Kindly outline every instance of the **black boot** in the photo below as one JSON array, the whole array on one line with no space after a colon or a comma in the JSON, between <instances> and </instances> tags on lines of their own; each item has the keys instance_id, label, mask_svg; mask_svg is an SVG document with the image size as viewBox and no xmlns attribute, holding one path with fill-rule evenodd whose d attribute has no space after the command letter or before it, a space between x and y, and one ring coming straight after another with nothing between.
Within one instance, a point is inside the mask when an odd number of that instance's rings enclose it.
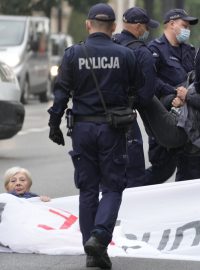
<instances>
[{"instance_id":1,"label":"black boot","mask_svg":"<svg viewBox=\"0 0 200 270\"><path fill-rule=\"evenodd\" d=\"M107 246L103 245L95 236L91 236L85 244L84 247L85 251L87 255L86 262L86 266L89 267L99 267L102 269L110 269L112 268L112 264L110 259L107 253Z\"/></svg>"},{"instance_id":2,"label":"black boot","mask_svg":"<svg viewBox=\"0 0 200 270\"><path fill-rule=\"evenodd\" d=\"M86 242L84 246L85 251L87 255L93 256L95 257L100 256L106 251L107 247L108 246L106 246L99 241L95 236L91 236Z\"/></svg>"},{"instance_id":3,"label":"black boot","mask_svg":"<svg viewBox=\"0 0 200 270\"><path fill-rule=\"evenodd\" d=\"M100 257L96 257L88 255L87 254L86 261L86 267L98 267L102 269L111 269L112 267L112 263L107 253L107 251Z\"/></svg>"}]
</instances>

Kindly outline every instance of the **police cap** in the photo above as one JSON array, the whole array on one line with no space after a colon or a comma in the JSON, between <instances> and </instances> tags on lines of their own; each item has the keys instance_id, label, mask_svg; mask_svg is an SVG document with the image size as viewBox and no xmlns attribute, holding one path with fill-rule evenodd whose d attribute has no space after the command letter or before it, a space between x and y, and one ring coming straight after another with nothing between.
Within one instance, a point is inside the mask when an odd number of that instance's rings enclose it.
<instances>
[{"instance_id":1,"label":"police cap","mask_svg":"<svg viewBox=\"0 0 200 270\"><path fill-rule=\"evenodd\" d=\"M189 16L185 10L181 9L173 9L169 11L164 15L164 24L168 23L171 20L181 19L185 21L188 21L190 25L194 25L198 23L198 18L193 17Z\"/></svg>"},{"instance_id":2,"label":"police cap","mask_svg":"<svg viewBox=\"0 0 200 270\"><path fill-rule=\"evenodd\" d=\"M146 24L151 28L157 28L159 26L159 22L158 22L154 20L150 19L145 10L139 7L135 7L127 9L123 15L123 21L127 23L137 24L136 23Z\"/></svg>"},{"instance_id":3,"label":"police cap","mask_svg":"<svg viewBox=\"0 0 200 270\"><path fill-rule=\"evenodd\" d=\"M92 20L107 21L115 21L115 15L114 10L111 8L112 7L106 4L100 3L91 7L88 14L88 19Z\"/></svg>"}]
</instances>

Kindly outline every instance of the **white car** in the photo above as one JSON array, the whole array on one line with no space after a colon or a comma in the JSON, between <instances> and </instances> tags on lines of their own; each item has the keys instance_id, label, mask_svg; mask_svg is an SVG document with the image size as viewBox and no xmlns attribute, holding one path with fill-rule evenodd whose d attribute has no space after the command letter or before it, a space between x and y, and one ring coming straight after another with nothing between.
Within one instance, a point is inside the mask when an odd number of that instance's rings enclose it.
<instances>
[{"instance_id":1,"label":"white car","mask_svg":"<svg viewBox=\"0 0 200 270\"><path fill-rule=\"evenodd\" d=\"M9 66L2 62L0 62L0 139L6 139L10 138L16 134L20 131L23 125L25 113L25 110L23 105L20 101L21 93L18 81L13 71Z\"/></svg>"},{"instance_id":2,"label":"white car","mask_svg":"<svg viewBox=\"0 0 200 270\"><path fill-rule=\"evenodd\" d=\"M59 34L51 34L50 38L51 44L51 56L50 65L51 85L53 89L54 82L56 77L58 73L58 69L61 63L62 59L65 49L73 45L73 40L71 36L69 35L63 34L57 33Z\"/></svg>"},{"instance_id":3,"label":"white car","mask_svg":"<svg viewBox=\"0 0 200 270\"><path fill-rule=\"evenodd\" d=\"M51 80L49 71L50 67L50 48L49 44L50 26L50 20L46 17L24 16L18 16L0 15L0 60L13 68L13 70L17 77L21 91L21 100L24 104L28 104L29 98L33 95L38 96L41 102L48 102L51 92Z\"/></svg>"}]
</instances>

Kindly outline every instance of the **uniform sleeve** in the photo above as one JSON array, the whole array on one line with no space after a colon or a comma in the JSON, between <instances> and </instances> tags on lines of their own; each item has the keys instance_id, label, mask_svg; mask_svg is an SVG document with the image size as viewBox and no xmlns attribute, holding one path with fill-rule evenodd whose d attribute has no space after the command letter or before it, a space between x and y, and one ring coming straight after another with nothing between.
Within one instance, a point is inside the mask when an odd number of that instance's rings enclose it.
<instances>
[{"instance_id":1,"label":"uniform sleeve","mask_svg":"<svg viewBox=\"0 0 200 270\"><path fill-rule=\"evenodd\" d=\"M145 47L142 49L141 47L138 51L136 55L137 60L140 65L142 71L144 76L144 83L143 87L139 88L137 92L139 99L140 105L144 106L148 104L152 99L155 93L155 86L156 74L156 70L154 60L150 51Z\"/></svg>"},{"instance_id":2,"label":"uniform sleeve","mask_svg":"<svg viewBox=\"0 0 200 270\"><path fill-rule=\"evenodd\" d=\"M66 50L62 60L61 66L59 68L57 79L56 79L53 91L54 93L54 98L53 105L48 111L50 115L49 125L54 126L59 126L61 121L61 119L67 106L69 99L71 90L73 89L73 56L74 54L73 47L72 47L67 50Z\"/></svg>"},{"instance_id":3,"label":"uniform sleeve","mask_svg":"<svg viewBox=\"0 0 200 270\"><path fill-rule=\"evenodd\" d=\"M167 83L164 83L160 78L156 77L156 80L155 93L158 98L161 98L163 96L172 95L176 95L176 92L175 87L172 86Z\"/></svg>"},{"instance_id":4,"label":"uniform sleeve","mask_svg":"<svg viewBox=\"0 0 200 270\"><path fill-rule=\"evenodd\" d=\"M161 96L160 100L161 102L167 110L170 110L172 106L172 102L173 100L176 96L176 94L171 94L167 95Z\"/></svg>"},{"instance_id":5,"label":"uniform sleeve","mask_svg":"<svg viewBox=\"0 0 200 270\"><path fill-rule=\"evenodd\" d=\"M143 87L145 78L140 65L136 58L135 53L131 50L129 50L129 53L127 57L128 67L129 76L131 81L132 91L134 94L138 95L137 90Z\"/></svg>"},{"instance_id":6,"label":"uniform sleeve","mask_svg":"<svg viewBox=\"0 0 200 270\"><path fill-rule=\"evenodd\" d=\"M157 97L160 98L162 96L168 95L170 94L174 94L176 93L175 88L167 83L166 83L158 77L158 75L157 74L156 78L155 92ZM150 42L149 46L148 46L153 56L153 57L155 64L156 70L157 72L160 68L161 64L161 58L159 50L152 44Z\"/></svg>"},{"instance_id":7,"label":"uniform sleeve","mask_svg":"<svg viewBox=\"0 0 200 270\"><path fill-rule=\"evenodd\" d=\"M144 85L145 77L140 65L140 64L136 59L135 63L134 76L134 80L133 85L134 83L134 90L135 88L137 92L137 89L139 89Z\"/></svg>"}]
</instances>

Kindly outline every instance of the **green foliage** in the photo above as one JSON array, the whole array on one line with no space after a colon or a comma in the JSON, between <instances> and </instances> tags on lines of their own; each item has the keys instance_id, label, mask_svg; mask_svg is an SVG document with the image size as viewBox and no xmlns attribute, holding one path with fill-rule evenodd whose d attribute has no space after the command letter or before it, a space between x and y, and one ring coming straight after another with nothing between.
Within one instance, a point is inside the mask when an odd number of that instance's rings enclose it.
<instances>
[{"instance_id":1,"label":"green foliage","mask_svg":"<svg viewBox=\"0 0 200 270\"><path fill-rule=\"evenodd\" d=\"M39 11L43 11L46 16L50 17L51 7L53 6L57 6L58 4L58 0L40 0L35 3L29 0L9 0L9 4L8 5L8 0L0 0L0 12L1 14L20 15L31 15L32 11L36 10Z\"/></svg>"},{"instance_id":2,"label":"green foliage","mask_svg":"<svg viewBox=\"0 0 200 270\"><path fill-rule=\"evenodd\" d=\"M32 5L32 10L41 11L43 11L46 16L50 17L51 13L51 8L54 6L58 6L60 4L59 0L41 0L37 1L34 5L34 2Z\"/></svg>"},{"instance_id":3,"label":"green foliage","mask_svg":"<svg viewBox=\"0 0 200 270\"><path fill-rule=\"evenodd\" d=\"M94 0L68 0L68 3L72 6L78 11L83 13L87 13L90 7L93 5L101 2L102 3L106 3L109 1L107 0L100 0L102 1Z\"/></svg>"},{"instance_id":4,"label":"green foliage","mask_svg":"<svg viewBox=\"0 0 200 270\"><path fill-rule=\"evenodd\" d=\"M186 4L185 7L186 11L190 14L190 16L196 17L200 19L200 1L198 0L192 0L188 1L186 0ZM199 23L197 25L191 26L191 36L190 40L191 44L193 44L196 48L200 47L200 20Z\"/></svg>"},{"instance_id":5,"label":"green foliage","mask_svg":"<svg viewBox=\"0 0 200 270\"><path fill-rule=\"evenodd\" d=\"M68 1L71 6L73 6L73 9L69 26L69 33L72 37L73 36L75 42L83 41L87 36L88 34L85 28L85 21L87 18L88 11L91 6L98 3L107 3L108 1L109 0L104 0L100 1L96 0L70 0Z\"/></svg>"},{"instance_id":6,"label":"green foliage","mask_svg":"<svg viewBox=\"0 0 200 270\"><path fill-rule=\"evenodd\" d=\"M31 15L32 10L43 11L46 16L50 17L50 12L52 7L55 6L59 7L61 0L39 0L35 3L29 0L0 0L0 14L21 15ZM93 5L100 2L103 3L107 3L109 0L100 0L102 1L94 0L68 0L68 3L73 7L73 13L71 19L69 30L70 34L74 37L75 41L79 41L85 39L87 34L85 30L84 22L86 18L89 8ZM163 23L162 25L163 18L164 8L175 8L177 3L184 4L185 9L192 16L200 18L200 0L162 0L164 1L156 0L153 1L154 6L150 13L153 18L161 22L160 27L152 31L151 32L153 38L158 36L162 34L163 30ZM191 27L191 43L198 47L200 46L200 37L199 24ZM136 5L144 8L149 0L137 0Z\"/></svg>"},{"instance_id":7,"label":"green foliage","mask_svg":"<svg viewBox=\"0 0 200 270\"><path fill-rule=\"evenodd\" d=\"M30 15L31 13L31 9L30 0L9 0L9 2L8 4L8 0L1 0L0 3L0 12L1 14L10 15Z\"/></svg>"},{"instance_id":8,"label":"green foliage","mask_svg":"<svg viewBox=\"0 0 200 270\"><path fill-rule=\"evenodd\" d=\"M69 30L68 32L72 37L73 35L74 42L76 43L80 41L82 41L86 38L87 34L87 32L85 26L86 15L76 10L73 10L71 16L71 18L68 30Z\"/></svg>"},{"instance_id":9,"label":"green foliage","mask_svg":"<svg viewBox=\"0 0 200 270\"><path fill-rule=\"evenodd\" d=\"M144 8L144 0L137 0L136 3L136 5L142 8Z\"/></svg>"}]
</instances>

